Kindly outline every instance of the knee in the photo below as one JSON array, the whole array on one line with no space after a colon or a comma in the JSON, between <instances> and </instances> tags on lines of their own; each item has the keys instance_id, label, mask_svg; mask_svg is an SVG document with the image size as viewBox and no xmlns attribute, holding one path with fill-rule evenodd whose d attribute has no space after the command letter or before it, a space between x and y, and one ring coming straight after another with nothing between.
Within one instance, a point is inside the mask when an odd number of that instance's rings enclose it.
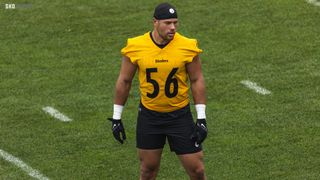
<instances>
[{"instance_id":1,"label":"knee","mask_svg":"<svg viewBox=\"0 0 320 180\"><path fill-rule=\"evenodd\" d=\"M193 171L193 175L195 178L196 179L202 179L200 180L205 179L205 171L203 166L198 166L200 167L196 167Z\"/></svg>"},{"instance_id":2,"label":"knee","mask_svg":"<svg viewBox=\"0 0 320 180\"><path fill-rule=\"evenodd\" d=\"M141 171L144 172L154 172L158 170L159 166L154 164L153 165L147 164L149 165L143 164L141 166Z\"/></svg>"},{"instance_id":3,"label":"knee","mask_svg":"<svg viewBox=\"0 0 320 180\"><path fill-rule=\"evenodd\" d=\"M141 179L154 179L156 177L159 167L159 165L155 163L156 164L149 164L141 163L140 170Z\"/></svg>"},{"instance_id":4,"label":"knee","mask_svg":"<svg viewBox=\"0 0 320 180\"><path fill-rule=\"evenodd\" d=\"M200 176L203 177L205 173L204 167L200 167L196 169L195 173Z\"/></svg>"}]
</instances>

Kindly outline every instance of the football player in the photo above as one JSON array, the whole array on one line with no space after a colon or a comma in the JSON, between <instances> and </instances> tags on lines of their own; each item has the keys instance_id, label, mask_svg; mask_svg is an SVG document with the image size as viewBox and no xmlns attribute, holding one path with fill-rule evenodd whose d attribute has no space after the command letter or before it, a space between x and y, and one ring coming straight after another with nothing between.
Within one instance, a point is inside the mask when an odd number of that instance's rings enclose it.
<instances>
[{"instance_id":1,"label":"football player","mask_svg":"<svg viewBox=\"0 0 320 180\"><path fill-rule=\"evenodd\" d=\"M178 23L178 15L175 7L168 3L161 3L154 9L153 26L153 30L142 35L128 39L127 44L121 51L123 57L119 76L116 83L115 95L114 100L113 117L108 119L112 121L112 128L114 137L122 144L126 138L125 132L121 117L122 111L127 100L135 72L138 71L141 98L137 120L136 140L136 144L140 161L140 179L155 179L159 169L162 151L167 140L168 141L170 149L177 154L190 179L205 179L202 144L207 136L207 131L205 108L206 108L205 85L199 54L203 51L197 47L197 40L185 37L177 32ZM188 95L189 87L189 81L198 119L194 122L190 109L190 100Z\"/></svg>"}]
</instances>

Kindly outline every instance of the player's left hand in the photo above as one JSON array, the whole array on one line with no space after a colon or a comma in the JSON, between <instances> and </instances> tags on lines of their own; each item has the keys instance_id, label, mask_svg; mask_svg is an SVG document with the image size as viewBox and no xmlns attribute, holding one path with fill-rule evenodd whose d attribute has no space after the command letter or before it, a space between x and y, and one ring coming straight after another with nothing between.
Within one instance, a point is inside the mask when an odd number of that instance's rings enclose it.
<instances>
[{"instance_id":1,"label":"player's left hand","mask_svg":"<svg viewBox=\"0 0 320 180\"><path fill-rule=\"evenodd\" d=\"M191 139L196 142L196 143L200 145L205 139L207 136L208 130L206 126L206 119L197 119L195 126L196 126L195 129L194 133L191 135Z\"/></svg>"},{"instance_id":2,"label":"player's left hand","mask_svg":"<svg viewBox=\"0 0 320 180\"><path fill-rule=\"evenodd\" d=\"M111 118L107 118L112 122L112 129L114 138L117 140L122 144L123 144L125 139L126 139L126 136L123 124L122 123L121 119L119 120ZM122 136L119 135L122 134Z\"/></svg>"}]
</instances>

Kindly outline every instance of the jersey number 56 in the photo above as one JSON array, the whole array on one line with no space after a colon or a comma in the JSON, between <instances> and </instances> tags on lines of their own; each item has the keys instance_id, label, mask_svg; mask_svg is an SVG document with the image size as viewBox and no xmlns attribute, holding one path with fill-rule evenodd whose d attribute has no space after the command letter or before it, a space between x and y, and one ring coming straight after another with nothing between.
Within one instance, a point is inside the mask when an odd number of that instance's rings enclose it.
<instances>
[{"instance_id":1,"label":"jersey number 56","mask_svg":"<svg viewBox=\"0 0 320 180\"><path fill-rule=\"evenodd\" d=\"M166 80L165 85L165 94L168 98L172 98L176 96L178 93L178 81L174 76L178 69L179 68L173 68L171 72L169 74ZM157 68L147 68L146 70L146 74L147 82L152 84L154 88L154 91L151 93L147 92L147 97L152 98L156 98L159 93L159 83L155 80L151 78L151 73L155 73L157 72ZM173 85L173 92L170 92L170 87L172 83Z\"/></svg>"}]
</instances>

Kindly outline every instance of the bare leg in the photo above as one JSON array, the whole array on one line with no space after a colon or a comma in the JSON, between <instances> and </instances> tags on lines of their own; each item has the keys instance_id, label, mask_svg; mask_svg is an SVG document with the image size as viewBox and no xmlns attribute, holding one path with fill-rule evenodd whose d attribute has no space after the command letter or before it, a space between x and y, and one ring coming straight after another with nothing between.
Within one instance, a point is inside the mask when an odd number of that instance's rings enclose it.
<instances>
[{"instance_id":1,"label":"bare leg","mask_svg":"<svg viewBox=\"0 0 320 180\"><path fill-rule=\"evenodd\" d=\"M161 155L162 153L162 149L148 150L142 149L138 149L138 153L140 161L140 180L155 180L160 166Z\"/></svg>"},{"instance_id":2,"label":"bare leg","mask_svg":"<svg viewBox=\"0 0 320 180\"><path fill-rule=\"evenodd\" d=\"M189 176L191 180L204 180L206 179L204 170L203 155L203 151L200 151L200 152L189 154L180 155L178 156L182 164Z\"/></svg>"}]
</instances>

